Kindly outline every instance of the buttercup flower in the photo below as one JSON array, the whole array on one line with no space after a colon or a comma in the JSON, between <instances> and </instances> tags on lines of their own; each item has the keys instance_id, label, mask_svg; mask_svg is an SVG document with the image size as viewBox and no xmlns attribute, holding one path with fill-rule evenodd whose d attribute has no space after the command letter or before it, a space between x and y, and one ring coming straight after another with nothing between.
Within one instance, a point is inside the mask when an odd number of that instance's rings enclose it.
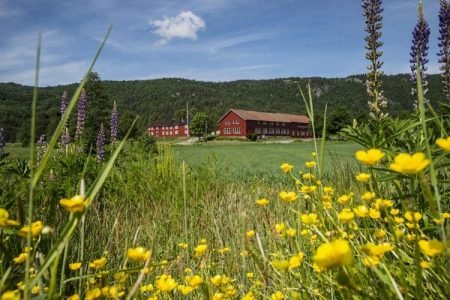
<instances>
[{"instance_id":1,"label":"buttercup flower","mask_svg":"<svg viewBox=\"0 0 450 300\"><path fill-rule=\"evenodd\" d=\"M68 211L73 213L82 212L84 211L88 204L88 200L82 199L84 198L80 195L75 195L75 196L69 199L64 198L59 201L59 204L63 207Z\"/></svg>"},{"instance_id":2,"label":"buttercup flower","mask_svg":"<svg viewBox=\"0 0 450 300\"><path fill-rule=\"evenodd\" d=\"M442 253L444 249L444 247L443 243L437 240L425 241L427 240L420 240L418 243L421 251L426 255L431 257L436 256Z\"/></svg>"},{"instance_id":3,"label":"buttercup flower","mask_svg":"<svg viewBox=\"0 0 450 300\"><path fill-rule=\"evenodd\" d=\"M290 173L292 171L293 167L294 166L287 163L283 163L280 167L281 170L285 173Z\"/></svg>"},{"instance_id":4,"label":"buttercup flower","mask_svg":"<svg viewBox=\"0 0 450 300\"><path fill-rule=\"evenodd\" d=\"M27 225L21 228L18 233L21 237L25 237L25 239L28 235L28 232L30 232L30 227L31 229L31 235L33 238L39 236L39 235L44 227L44 225L41 221L37 221L29 225Z\"/></svg>"},{"instance_id":5,"label":"buttercup flower","mask_svg":"<svg viewBox=\"0 0 450 300\"><path fill-rule=\"evenodd\" d=\"M362 182L368 182L371 177L371 175L367 173L359 173L356 177L357 181Z\"/></svg>"},{"instance_id":6,"label":"buttercup flower","mask_svg":"<svg viewBox=\"0 0 450 300\"><path fill-rule=\"evenodd\" d=\"M301 222L308 225L312 225L318 223L318 215L314 213L310 213L312 214L303 214L300 216Z\"/></svg>"},{"instance_id":7,"label":"buttercup flower","mask_svg":"<svg viewBox=\"0 0 450 300\"><path fill-rule=\"evenodd\" d=\"M206 253L206 252L208 249L208 245L204 243L201 243L201 244L194 248L195 256L195 257L199 257Z\"/></svg>"},{"instance_id":8,"label":"buttercup flower","mask_svg":"<svg viewBox=\"0 0 450 300\"><path fill-rule=\"evenodd\" d=\"M296 193L294 192L287 192L283 191L279 193L279 196L282 201L288 203L292 202L298 199L298 197Z\"/></svg>"},{"instance_id":9,"label":"buttercup flower","mask_svg":"<svg viewBox=\"0 0 450 300\"><path fill-rule=\"evenodd\" d=\"M82 264L80 263L82 262L78 262L76 263L70 263L69 265L69 269L73 271L80 269Z\"/></svg>"},{"instance_id":10,"label":"buttercup flower","mask_svg":"<svg viewBox=\"0 0 450 300\"><path fill-rule=\"evenodd\" d=\"M376 165L384 156L385 155L381 150L377 149L370 149L366 151L362 150L357 151L355 154L356 159L361 163L370 166Z\"/></svg>"},{"instance_id":11,"label":"buttercup flower","mask_svg":"<svg viewBox=\"0 0 450 300\"><path fill-rule=\"evenodd\" d=\"M344 209L340 212L338 214L338 218L340 222L346 223L354 219L354 213L350 210L352 209L345 208L347 209Z\"/></svg>"},{"instance_id":12,"label":"buttercup flower","mask_svg":"<svg viewBox=\"0 0 450 300\"><path fill-rule=\"evenodd\" d=\"M436 140L436 144L442 149L447 152L450 152L450 137L446 137L448 138L439 138Z\"/></svg>"},{"instance_id":13,"label":"buttercup flower","mask_svg":"<svg viewBox=\"0 0 450 300\"><path fill-rule=\"evenodd\" d=\"M129 248L127 251L127 257L131 260L137 262L144 262L149 258L151 254L150 250L148 250L142 247L138 247L134 248Z\"/></svg>"},{"instance_id":14,"label":"buttercup flower","mask_svg":"<svg viewBox=\"0 0 450 300\"><path fill-rule=\"evenodd\" d=\"M317 248L316 252L313 258L314 266L315 270L320 272L332 268L351 264L353 260L353 257L349 242L341 239L337 239L329 243L325 243L321 245Z\"/></svg>"},{"instance_id":15,"label":"buttercup flower","mask_svg":"<svg viewBox=\"0 0 450 300\"><path fill-rule=\"evenodd\" d=\"M177 284L175 280L169 275L163 274L165 275L161 275L159 279L157 279L155 284L158 290L162 292L168 292L174 290L177 286Z\"/></svg>"},{"instance_id":16,"label":"buttercup flower","mask_svg":"<svg viewBox=\"0 0 450 300\"><path fill-rule=\"evenodd\" d=\"M261 199L256 200L256 204L262 206L266 206L269 202L267 199L263 198Z\"/></svg>"},{"instance_id":17,"label":"buttercup flower","mask_svg":"<svg viewBox=\"0 0 450 300\"><path fill-rule=\"evenodd\" d=\"M20 225L20 223L14 220L9 219L9 215L8 211L2 208L0 208L0 228L4 228L12 226L16 226Z\"/></svg>"},{"instance_id":18,"label":"buttercup flower","mask_svg":"<svg viewBox=\"0 0 450 300\"><path fill-rule=\"evenodd\" d=\"M97 270L102 268L106 265L107 261L108 260L104 257L102 257L100 258L95 260L89 263L89 268L97 269Z\"/></svg>"},{"instance_id":19,"label":"buttercup flower","mask_svg":"<svg viewBox=\"0 0 450 300\"><path fill-rule=\"evenodd\" d=\"M308 168L314 168L316 166L316 162L314 161L307 161L309 162L305 162L305 166Z\"/></svg>"},{"instance_id":20,"label":"buttercup flower","mask_svg":"<svg viewBox=\"0 0 450 300\"><path fill-rule=\"evenodd\" d=\"M419 152L412 155L405 153L400 153L394 158L394 162L390 164L390 168L395 171L400 173L407 174L415 174L419 173L423 170L430 164L430 160L426 159L424 153Z\"/></svg>"}]
</instances>

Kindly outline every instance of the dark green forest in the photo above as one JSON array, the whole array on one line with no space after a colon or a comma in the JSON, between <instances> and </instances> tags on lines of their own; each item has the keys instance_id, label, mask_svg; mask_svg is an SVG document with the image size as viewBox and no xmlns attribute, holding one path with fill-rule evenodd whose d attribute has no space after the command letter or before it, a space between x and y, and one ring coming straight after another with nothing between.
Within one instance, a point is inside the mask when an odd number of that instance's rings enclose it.
<instances>
[{"instance_id":1,"label":"dark green forest","mask_svg":"<svg viewBox=\"0 0 450 300\"><path fill-rule=\"evenodd\" d=\"M285 78L265 80L243 80L228 82L205 82L173 78L166 78L153 80L125 81L101 81L98 76L96 83L91 83L86 86L88 96L87 113L90 120L97 120L99 116L109 126L107 117L113 106L113 101L116 101L120 115L122 135L137 114L140 117L134 135L142 134L149 122L163 120L180 120L185 117L186 102L189 103L191 118L197 112L206 112L212 120L217 120L230 108L305 114L304 104L298 88L306 92L306 85L310 81L315 102L315 108L318 115L322 113L325 103L328 103L328 113L331 131L337 131L345 122L349 123L354 118L361 120L367 117L367 103L369 99L366 93L365 75L355 75L344 78ZM7 142L24 141L28 140L32 93L32 87L9 83L0 83L0 127L3 127ZM39 88L39 94L37 112L37 137L41 134L51 134L60 119L60 98L65 90L71 98L78 84ZM413 99L411 95L411 85L407 74L386 76L383 79L384 94L391 101L389 111L393 116L413 113ZM430 75L427 98L434 104L440 103L443 98L441 91L441 75ZM70 122L72 131L74 121Z\"/></svg>"}]
</instances>

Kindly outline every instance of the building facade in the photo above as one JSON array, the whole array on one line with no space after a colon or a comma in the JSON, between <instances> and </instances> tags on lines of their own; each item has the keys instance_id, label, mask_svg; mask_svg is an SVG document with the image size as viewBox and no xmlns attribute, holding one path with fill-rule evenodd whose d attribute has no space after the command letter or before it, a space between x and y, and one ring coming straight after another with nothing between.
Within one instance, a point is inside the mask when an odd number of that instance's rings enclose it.
<instances>
[{"instance_id":1,"label":"building facade","mask_svg":"<svg viewBox=\"0 0 450 300\"><path fill-rule=\"evenodd\" d=\"M305 116L301 115L278 113L273 113L250 111L244 110L230 109L219 121L219 126L220 136L227 137L245 137L252 134L255 134L262 138L279 136L305 138L313 136L312 135L309 130L309 118Z\"/></svg>"},{"instance_id":2,"label":"building facade","mask_svg":"<svg viewBox=\"0 0 450 300\"><path fill-rule=\"evenodd\" d=\"M189 128L186 122L164 121L161 122L154 122L148 126L148 134L156 138L169 137L189 137Z\"/></svg>"}]
</instances>

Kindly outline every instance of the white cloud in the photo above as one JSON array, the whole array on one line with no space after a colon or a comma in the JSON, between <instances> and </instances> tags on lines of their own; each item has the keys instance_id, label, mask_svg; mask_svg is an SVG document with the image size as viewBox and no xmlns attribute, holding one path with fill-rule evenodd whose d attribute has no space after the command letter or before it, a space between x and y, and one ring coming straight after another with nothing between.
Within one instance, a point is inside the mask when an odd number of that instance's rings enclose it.
<instances>
[{"instance_id":1,"label":"white cloud","mask_svg":"<svg viewBox=\"0 0 450 300\"><path fill-rule=\"evenodd\" d=\"M180 14L174 17L165 17L161 20L150 21L150 24L158 28L153 32L157 34L162 38L159 42L159 44L164 44L174 38L184 38L194 40L198 39L197 32L202 29L206 28L206 24L204 20L195 14L191 11L182 11Z\"/></svg>"}]
</instances>

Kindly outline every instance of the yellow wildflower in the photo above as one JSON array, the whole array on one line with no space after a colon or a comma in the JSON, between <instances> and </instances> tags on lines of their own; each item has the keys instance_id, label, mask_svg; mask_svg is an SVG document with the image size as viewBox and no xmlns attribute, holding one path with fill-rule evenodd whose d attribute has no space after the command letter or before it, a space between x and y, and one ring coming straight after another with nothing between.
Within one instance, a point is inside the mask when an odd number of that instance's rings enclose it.
<instances>
[{"instance_id":1,"label":"yellow wildflower","mask_svg":"<svg viewBox=\"0 0 450 300\"><path fill-rule=\"evenodd\" d=\"M376 196L375 192L366 191L362 196L362 200L367 201L369 201L375 198Z\"/></svg>"},{"instance_id":2,"label":"yellow wildflower","mask_svg":"<svg viewBox=\"0 0 450 300\"><path fill-rule=\"evenodd\" d=\"M33 286L31 290L31 293L34 295L38 294L39 292L40 294L41 289L40 285L36 284L38 285Z\"/></svg>"},{"instance_id":3,"label":"yellow wildflower","mask_svg":"<svg viewBox=\"0 0 450 300\"><path fill-rule=\"evenodd\" d=\"M394 162L390 164L390 168L395 171L404 174L415 174L419 173L424 169L430 164L430 160L426 159L424 153L419 152L412 155L405 153L400 153L394 158Z\"/></svg>"},{"instance_id":4,"label":"yellow wildflower","mask_svg":"<svg viewBox=\"0 0 450 300\"><path fill-rule=\"evenodd\" d=\"M129 248L127 251L127 257L131 260L137 262L144 262L150 258L151 254L150 250L148 250L142 247L138 247L134 248Z\"/></svg>"},{"instance_id":5,"label":"yellow wildflower","mask_svg":"<svg viewBox=\"0 0 450 300\"><path fill-rule=\"evenodd\" d=\"M168 292L174 290L177 286L177 284L175 280L169 275L163 274L165 275L161 275L156 281L155 284L158 290L162 292Z\"/></svg>"},{"instance_id":6,"label":"yellow wildflower","mask_svg":"<svg viewBox=\"0 0 450 300\"><path fill-rule=\"evenodd\" d=\"M351 195L349 194L347 195L343 195L339 197L338 197L337 201L342 204L347 204L351 199Z\"/></svg>"},{"instance_id":7,"label":"yellow wildflower","mask_svg":"<svg viewBox=\"0 0 450 300\"><path fill-rule=\"evenodd\" d=\"M140 287L140 291L143 293L147 292L151 292L155 289L154 288L152 284L147 284L149 285L143 285Z\"/></svg>"},{"instance_id":8,"label":"yellow wildflower","mask_svg":"<svg viewBox=\"0 0 450 300\"><path fill-rule=\"evenodd\" d=\"M338 216L339 221L346 223L354 219L354 213L350 210L352 209L345 208L347 209L343 209L340 213L339 211Z\"/></svg>"},{"instance_id":9,"label":"yellow wildflower","mask_svg":"<svg viewBox=\"0 0 450 300\"><path fill-rule=\"evenodd\" d=\"M341 239L338 239L331 242L320 245L317 249L313 258L313 265L315 270L319 272L332 268L351 264L353 260L353 257L349 242Z\"/></svg>"},{"instance_id":10,"label":"yellow wildflower","mask_svg":"<svg viewBox=\"0 0 450 300\"><path fill-rule=\"evenodd\" d=\"M187 284L187 285L195 289L199 287L199 286L203 281L203 279L198 275L190 275L192 276L187 276L186 275L185 280Z\"/></svg>"},{"instance_id":11,"label":"yellow wildflower","mask_svg":"<svg viewBox=\"0 0 450 300\"><path fill-rule=\"evenodd\" d=\"M38 236L41 232L44 227L43 223L40 221L36 221L31 224L31 226L29 225L27 225L21 228L18 233L21 237L27 237L29 232L30 232L30 226L31 228L31 235L33 238Z\"/></svg>"},{"instance_id":12,"label":"yellow wildflower","mask_svg":"<svg viewBox=\"0 0 450 300\"><path fill-rule=\"evenodd\" d=\"M380 211L376 209L370 208L369 213L369 217L373 219L378 219L382 216L381 215Z\"/></svg>"},{"instance_id":13,"label":"yellow wildflower","mask_svg":"<svg viewBox=\"0 0 450 300\"><path fill-rule=\"evenodd\" d=\"M427 240L420 240L418 243L421 251L426 255L429 256L436 256L442 253L444 249L444 247L443 243L437 240L425 241Z\"/></svg>"},{"instance_id":14,"label":"yellow wildflower","mask_svg":"<svg viewBox=\"0 0 450 300\"><path fill-rule=\"evenodd\" d=\"M180 248L185 249L188 247L188 244L183 242L180 242L178 245Z\"/></svg>"},{"instance_id":15,"label":"yellow wildflower","mask_svg":"<svg viewBox=\"0 0 450 300\"><path fill-rule=\"evenodd\" d=\"M356 159L361 163L370 166L376 165L384 156L385 155L381 150L377 149L370 149L366 151L362 150L357 151L355 154Z\"/></svg>"},{"instance_id":16,"label":"yellow wildflower","mask_svg":"<svg viewBox=\"0 0 450 300\"><path fill-rule=\"evenodd\" d=\"M302 186L300 190L302 192L300 193L309 194L315 192L317 190L317 186L309 186L303 185L305 186Z\"/></svg>"},{"instance_id":17,"label":"yellow wildflower","mask_svg":"<svg viewBox=\"0 0 450 300\"><path fill-rule=\"evenodd\" d=\"M194 290L193 288L189 286L179 285L177 288L177 290L181 292L182 295L187 295L193 292Z\"/></svg>"},{"instance_id":18,"label":"yellow wildflower","mask_svg":"<svg viewBox=\"0 0 450 300\"><path fill-rule=\"evenodd\" d=\"M287 231L286 229L286 235L289 237L295 237L295 236L297 232L295 229L291 228L290 227Z\"/></svg>"},{"instance_id":19,"label":"yellow wildflower","mask_svg":"<svg viewBox=\"0 0 450 300\"><path fill-rule=\"evenodd\" d=\"M405 219L404 221L404 218L400 217L394 217L394 222L398 224L400 224L404 223Z\"/></svg>"},{"instance_id":20,"label":"yellow wildflower","mask_svg":"<svg viewBox=\"0 0 450 300\"><path fill-rule=\"evenodd\" d=\"M20 300L20 295L18 291L6 291L1 295L0 299L3 300Z\"/></svg>"},{"instance_id":21,"label":"yellow wildflower","mask_svg":"<svg viewBox=\"0 0 450 300\"><path fill-rule=\"evenodd\" d=\"M431 263L426 261L422 261L421 260L420 265L422 269L427 269L431 268Z\"/></svg>"},{"instance_id":22,"label":"yellow wildflower","mask_svg":"<svg viewBox=\"0 0 450 300\"><path fill-rule=\"evenodd\" d=\"M249 238L253 238L255 235L255 231L254 230L250 230L246 232L246 236Z\"/></svg>"},{"instance_id":23,"label":"yellow wildflower","mask_svg":"<svg viewBox=\"0 0 450 300\"><path fill-rule=\"evenodd\" d=\"M21 253L21 254L13 259L14 263L18 264L22 264L23 263L27 260L28 256L28 253Z\"/></svg>"},{"instance_id":24,"label":"yellow wildflower","mask_svg":"<svg viewBox=\"0 0 450 300\"><path fill-rule=\"evenodd\" d=\"M79 270L80 269L82 264L80 263L82 262L78 262L74 263L70 263L69 265L69 269L73 271Z\"/></svg>"},{"instance_id":25,"label":"yellow wildflower","mask_svg":"<svg viewBox=\"0 0 450 300\"><path fill-rule=\"evenodd\" d=\"M280 167L281 170L285 173L290 173L292 171L293 167L294 166L287 163L283 163Z\"/></svg>"},{"instance_id":26,"label":"yellow wildflower","mask_svg":"<svg viewBox=\"0 0 450 300\"><path fill-rule=\"evenodd\" d=\"M438 138L436 141L436 143L439 147L447 152L450 152L450 137L446 137L448 138Z\"/></svg>"},{"instance_id":27,"label":"yellow wildflower","mask_svg":"<svg viewBox=\"0 0 450 300\"><path fill-rule=\"evenodd\" d=\"M394 208L390 210L390 214L394 216L398 215L400 212L400 210L398 209L394 209Z\"/></svg>"},{"instance_id":28,"label":"yellow wildflower","mask_svg":"<svg viewBox=\"0 0 450 300\"><path fill-rule=\"evenodd\" d=\"M364 205L360 205L353 209L353 211L356 215L356 216L361 218L368 217L369 215L369 209Z\"/></svg>"},{"instance_id":29,"label":"yellow wildflower","mask_svg":"<svg viewBox=\"0 0 450 300\"><path fill-rule=\"evenodd\" d=\"M97 270L102 268L106 265L107 261L108 260L104 257L102 257L100 258L95 260L89 263L89 268L97 269Z\"/></svg>"},{"instance_id":30,"label":"yellow wildflower","mask_svg":"<svg viewBox=\"0 0 450 300\"><path fill-rule=\"evenodd\" d=\"M304 180L308 180L313 179L316 177L312 174L310 173L306 173L302 175L302 177Z\"/></svg>"},{"instance_id":31,"label":"yellow wildflower","mask_svg":"<svg viewBox=\"0 0 450 300\"><path fill-rule=\"evenodd\" d=\"M368 267L372 267L378 265L380 262L380 257L376 256L367 256L363 258L363 264Z\"/></svg>"},{"instance_id":32,"label":"yellow wildflower","mask_svg":"<svg viewBox=\"0 0 450 300\"><path fill-rule=\"evenodd\" d=\"M230 281L230 279L225 275L215 275L214 277L210 278L211 283L216 286L225 285L229 283Z\"/></svg>"},{"instance_id":33,"label":"yellow wildflower","mask_svg":"<svg viewBox=\"0 0 450 300\"><path fill-rule=\"evenodd\" d=\"M303 223L309 225L313 225L319 222L318 217L318 215L314 213L310 213L312 214L302 214L300 218L302 222Z\"/></svg>"},{"instance_id":34,"label":"yellow wildflower","mask_svg":"<svg viewBox=\"0 0 450 300\"><path fill-rule=\"evenodd\" d=\"M371 175L367 173L358 173L360 174L356 175L356 180L360 182L368 182L371 177Z\"/></svg>"},{"instance_id":35,"label":"yellow wildflower","mask_svg":"<svg viewBox=\"0 0 450 300\"><path fill-rule=\"evenodd\" d=\"M119 272L115 274L114 275L114 279L118 281L119 282L125 282L128 277L127 273L126 273L122 271L120 272Z\"/></svg>"},{"instance_id":36,"label":"yellow wildflower","mask_svg":"<svg viewBox=\"0 0 450 300\"><path fill-rule=\"evenodd\" d=\"M298 197L296 193L294 192L287 192L283 191L279 193L279 196L282 201L287 203L295 201Z\"/></svg>"},{"instance_id":37,"label":"yellow wildflower","mask_svg":"<svg viewBox=\"0 0 450 300\"><path fill-rule=\"evenodd\" d=\"M222 300L226 299L226 295L222 293L218 292L214 293L214 294L212 298L212 300Z\"/></svg>"},{"instance_id":38,"label":"yellow wildflower","mask_svg":"<svg viewBox=\"0 0 450 300\"><path fill-rule=\"evenodd\" d=\"M252 272L248 272L246 275L247 278L253 278L254 277L254 273Z\"/></svg>"},{"instance_id":39,"label":"yellow wildflower","mask_svg":"<svg viewBox=\"0 0 450 300\"><path fill-rule=\"evenodd\" d=\"M94 288L96 289L86 291L85 298L87 300L91 300L95 299L100 298L102 294L101 295L101 290L98 288Z\"/></svg>"},{"instance_id":40,"label":"yellow wildflower","mask_svg":"<svg viewBox=\"0 0 450 300\"><path fill-rule=\"evenodd\" d=\"M323 191L327 194L333 194L334 192L334 188L330 186L325 186L324 188L323 186Z\"/></svg>"},{"instance_id":41,"label":"yellow wildflower","mask_svg":"<svg viewBox=\"0 0 450 300\"><path fill-rule=\"evenodd\" d=\"M316 162L314 161L307 161L309 162L305 162L305 166L308 168L314 168L316 166Z\"/></svg>"},{"instance_id":42,"label":"yellow wildflower","mask_svg":"<svg viewBox=\"0 0 450 300\"><path fill-rule=\"evenodd\" d=\"M9 219L9 215L8 211L2 208L0 208L0 228L5 228L11 226L16 226L20 225L20 223L16 221L12 220Z\"/></svg>"},{"instance_id":43,"label":"yellow wildflower","mask_svg":"<svg viewBox=\"0 0 450 300\"><path fill-rule=\"evenodd\" d=\"M252 291L249 291L248 293L243 296L242 300L255 300L257 299L254 295Z\"/></svg>"},{"instance_id":44,"label":"yellow wildflower","mask_svg":"<svg viewBox=\"0 0 450 300\"><path fill-rule=\"evenodd\" d=\"M66 299L69 300L80 300L80 296L78 294L74 294L70 296Z\"/></svg>"},{"instance_id":45,"label":"yellow wildflower","mask_svg":"<svg viewBox=\"0 0 450 300\"><path fill-rule=\"evenodd\" d=\"M377 229L375 232L375 237L379 238L380 239L384 238L384 236L385 238L387 234L385 230L381 229Z\"/></svg>"},{"instance_id":46,"label":"yellow wildflower","mask_svg":"<svg viewBox=\"0 0 450 300\"><path fill-rule=\"evenodd\" d=\"M256 204L262 206L266 206L269 202L267 199L263 198L261 199L256 200Z\"/></svg>"},{"instance_id":47,"label":"yellow wildflower","mask_svg":"<svg viewBox=\"0 0 450 300\"><path fill-rule=\"evenodd\" d=\"M290 265L289 261L285 260L280 260L276 259L271 262L271 263L274 268L280 271L287 271L289 269Z\"/></svg>"},{"instance_id":48,"label":"yellow wildflower","mask_svg":"<svg viewBox=\"0 0 450 300\"><path fill-rule=\"evenodd\" d=\"M201 255L205 254L208 249L208 245L203 243L194 248L195 256L196 257L203 256Z\"/></svg>"},{"instance_id":49,"label":"yellow wildflower","mask_svg":"<svg viewBox=\"0 0 450 300\"><path fill-rule=\"evenodd\" d=\"M294 269L300 267L303 261L304 257L304 253L300 252L296 255L290 258L289 263L289 269Z\"/></svg>"},{"instance_id":50,"label":"yellow wildflower","mask_svg":"<svg viewBox=\"0 0 450 300\"><path fill-rule=\"evenodd\" d=\"M269 299L274 300L283 300L284 298L284 294L280 291L278 291L276 292L272 294L271 293L271 298Z\"/></svg>"},{"instance_id":51,"label":"yellow wildflower","mask_svg":"<svg viewBox=\"0 0 450 300\"><path fill-rule=\"evenodd\" d=\"M278 234L280 234L284 231L286 226L285 225L284 223L278 223L276 224L275 225L275 229Z\"/></svg>"},{"instance_id":52,"label":"yellow wildflower","mask_svg":"<svg viewBox=\"0 0 450 300\"><path fill-rule=\"evenodd\" d=\"M420 221L422 218L422 214L419 212L406 211L404 215L405 219L412 223Z\"/></svg>"},{"instance_id":53,"label":"yellow wildflower","mask_svg":"<svg viewBox=\"0 0 450 300\"><path fill-rule=\"evenodd\" d=\"M75 195L75 196L69 199L61 199L58 203L68 211L73 213L82 212L84 211L88 204L88 200L82 199L84 198L80 195Z\"/></svg>"},{"instance_id":54,"label":"yellow wildflower","mask_svg":"<svg viewBox=\"0 0 450 300\"><path fill-rule=\"evenodd\" d=\"M393 250L394 248L392 244L385 242L387 243L384 243L376 245L372 243L367 244L363 246L362 251L368 255L371 256L376 256L380 258L384 256L384 254L388 252Z\"/></svg>"}]
</instances>

